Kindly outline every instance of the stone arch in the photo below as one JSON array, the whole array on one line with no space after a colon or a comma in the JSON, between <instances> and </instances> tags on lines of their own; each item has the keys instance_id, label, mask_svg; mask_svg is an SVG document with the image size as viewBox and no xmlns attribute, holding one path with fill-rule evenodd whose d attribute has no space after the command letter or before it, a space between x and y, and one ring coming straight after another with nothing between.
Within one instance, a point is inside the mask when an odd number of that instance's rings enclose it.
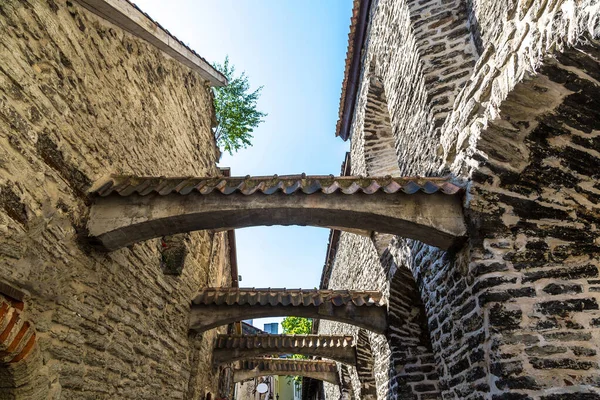
<instances>
[{"instance_id":1,"label":"stone arch","mask_svg":"<svg viewBox=\"0 0 600 400\"><path fill-rule=\"evenodd\" d=\"M371 64L369 75L367 76L368 82L368 90L366 98L363 123L363 131L364 141L363 150L365 159L366 171L369 176L400 176L400 170L398 166L398 159L396 151L395 141L392 130L386 94L384 84L381 78L376 73L377 69L375 59Z\"/></svg>"},{"instance_id":2,"label":"stone arch","mask_svg":"<svg viewBox=\"0 0 600 400\"><path fill-rule=\"evenodd\" d=\"M190 316L190 330L203 331L213 328L245 319L284 316L290 315L309 318L319 318L346 323L380 333L386 332L387 326L386 304L382 301L381 293L373 291L324 290L230 288L206 288L193 300Z\"/></svg>"},{"instance_id":3,"label":"stone arch","mask_svg":"<svg viewBox=\"0 0 600 400\"><path fill-rule=\"evenodd\" d=\"M465 293L473 292L455 307L460 310L471 305L478 306L468 319L487 323L485 334L467 355L472 359L485 358L493 367L486 373L478 373L482 382L493 382L490 390L508 397L519 390L528 389L533 398L551 388L558 393L587 393L592 390L589 383L597 373L597 362L590 357L599 353L600 299L596 287L600 272L600 235L594 228L599 223L600 191L597 183L600 176L600 44L588 38L587 43L566 49L546 58L535 73L514 86L500 105L497 113L482 130L476 145L478 168L473 174L468 213L472 224L470 269ZM474 362L459 370L449 357L442 360L451 380L462 372L481 371L481 363ZM549 355L535 350L544 348L539 343L547 339L566 346L564 353ZM528 335L528 341L508 344L517 335ZM486 347L483 342L494 343L493 347ZM574 333L570 340L561 340ZM462 390L458 383L453 390ZM558 374L569 379L557 379Z\"/></svg>"},{"instance_id":4,"label":"stone arch","mask_svg":"<svg viewBox=\"0 0 600 400\"><path fill-rule=\"evenodd\" d=\"M418 396L440 396L439 381L427 321L427 316L421 296L412 273L409 268L403 265L397 266L393 257L388 251L382 258L382 262L389 267L390 284L389 305L389 314L390 326L386 335L390 350L390 395L403 397Z\"/></svg>"},{"instance_id":5,"label":"stone arch","mask_svg":"<svg viewBox=\"0 0 600 400\"><path fill-rule=\"evenodd\" d=\"M340 383L339 379L338 370L336 363L331 361L315 360L285 359L273 358L256 358L237 362L233 370L233 382L242 382L258 377L275 375L284 376L298 376L310 378L327 382L337 385Z\"/></svg>"},{"instance_id":6,"label":"stone arch","mask_svg":"<svg viewBox=\"0 0 600 400\"><path fill-rule=\"evenodd\" d=\"M292 354L298 354L310 357L317 357L335 361L352 366L356 365L357 361L356 349L354 345L353 335L291 335L261 334L259 335L220 335L216 338L213 353L213 364L220 365L245 359L266 356L280 356Z\"/></svg>"},{"instance_id":7,"label":"stone arch","mask_svg":"<svg viewBox=\"0 0 600 400\"><path fill-rule=\"evenodd\" d=\"M357 347L356 345L357 361L356 370L360 384L360 400L377 400L377 393L374 372L374 359L368 334L364 329L359 329L357 335Z\"/></svg>"},{"instance_id":8,"label":"stone arch","mask_svg":"<svg viewBox=\"0 0 600 400\"><path fill-rule=\"evenodd\" d=\"M354 400L355 398L349 369L346 365L342 365L339 369L339 378L340 400Z\"/></svg>"},{"instance_id":9,"label":"stone arch","mask_svg":"<svg viewBox=\"0 0 600 400\"><path fill-rule=\"evenodd\" d=\"M42 357L37 342L37 334L33 325L27 318L24 308L24 303L18 300L0 296L0 398L25 398L35 400L40 399L46 399L49 390L48 379L42 373Z\"/></svg>"},{"instance_id":10,"label":"stone arch","mask_svg":"<svg viewBox=\"0 0 600 400\"><path fill-rule=\"evenodd\" d=\"M305 225L325 227L337 227L351 231L375 231L406 236L443 249L460 246L464 241L465 229L462 212L461 189L447 180L439 178L422 178L376 177L370 178L296 175L283 177L150 178L128 177L114 177L96 191L87 226L93 241L110 251L151 238L204 229L226 230L261 225Z\"/></svg>"}]
</instances>

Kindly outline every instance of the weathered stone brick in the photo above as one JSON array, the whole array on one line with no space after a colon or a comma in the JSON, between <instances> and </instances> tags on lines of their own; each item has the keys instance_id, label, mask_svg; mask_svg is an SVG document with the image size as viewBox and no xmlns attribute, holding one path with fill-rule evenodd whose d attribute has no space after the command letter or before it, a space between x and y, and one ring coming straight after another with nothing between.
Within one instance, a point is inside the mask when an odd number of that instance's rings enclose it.
<instances>
[{"instance_id":1,"label":"weathered stone brick","mask_svg":"<svg viewBox=\"0 0 600 400\"><path fill-rule=\"evenodd\" d=\"M575 347L571 347L571 349L576 356L580 356L591 357L597 355L597 351L591 348L584 347L578 346L573 346Z\"/></svg>"},{"instance_id":2,"label":"weathered stone brick","mask_svg":"<svg viewBox=\"0 0 600 400\"><path fill-rule=\"evenodd\" d=\"M500 389L504 390L505 389L530 390L536 390L541 388L536 382L534 378L527 376L520 376L518 377L512 377L500 379L496 382L496 386Z\"/></svg>"},{"instance_id":3,"label":"weathered stone brick","mask_svg":"<svg viewBox=\"0 0 600 400\"><path fill-rule=\"evenodd\" d=\"M529 360L533 367L539 369L562 369L583 370L596 369L598 368L598 364L594 362L583 361L579 361L567 358L560 358L558 359L554 358L550 359L542 358L535 358L533 357Z\"/></svg>"},{"instance_id":4,"label":"weathered stone brick","mask_svg":"<svg viewBox=\"0 0 600 400\"><path fill-rule=\"evenodd\" d=\"M518 361L512 361L508 362L494 362L490 367L491 373L499 377L506 378L519 374L523 372L523 367L522 362Z\"/></svg>"},{"instance_id":5,"label":"weathered stone brick","mask_svg":"<svg viewBox=\"0 0 600 400\"><path fill-rule=\"evenodd\" d=\"M560 301L550 301L536 304L536 308L546 315L555 315L566 316L568 313L589 310L598 310L599 307L596 298L587 298L583 299L575 299Z\"/></svg>"},{"instance_id":6,"label":"weathered stone brick","mask_svg":"<svg viewBox=\"0 0 600 400\"><path fill-rule=\"evenodd\" d=\"M490 325L501 331L506 330L517 329L521 323L522 317L522 310L509 310L500 304L496 304L490 309L489 313L489 317Z\"/></svg>"},{"instance_id":7,"label":"weathered stone brick","mask_svg":"<svg viewBox=\"0 0 600 400\"><path fill-rule=\"evenodd\" d=\"M536 346L530 347L525 350L527 354L537 356L541 356L557 354L566 353L568 348L559 346L549 345L545 346Z\"/></svg>"},{"instance_id":8,"label":"weathered stone brick","mask_svg":"<svg viewBox=\"0 0 600 400\"><path fill-rule=\"evenodd\" d=\"M573 294L582 293L583 290L581 285L573 284L558 284L552 283L544 287L543 291L549 294L557 295L560 294Z\"/></svg>"},{"instance_id":9,"label":"weathered stone brick","mask_svg":"<svg viewBox=\"0 0 600 400\"><path fill-rule=\"evenodd\" d=\"M553 341L566 341L564 342L573 341L590 341L592 336L590 332L555 332L553 333L546 333L543 335L546 340Z\"/></svg>"},{"instance_id":10,"label":"weathered stone brick","mask_svg":"<svg viewBox=\"0 0 600 400\"><path fill-rule=\"evenodd\" d=\"M523 283L536 281L542 279L577 279L594 277L598 277L598 269L595 265L588 264L588 265L566 268L554 268L542 271L530 272L524 274Z\"/></svg>"}]
</instances>

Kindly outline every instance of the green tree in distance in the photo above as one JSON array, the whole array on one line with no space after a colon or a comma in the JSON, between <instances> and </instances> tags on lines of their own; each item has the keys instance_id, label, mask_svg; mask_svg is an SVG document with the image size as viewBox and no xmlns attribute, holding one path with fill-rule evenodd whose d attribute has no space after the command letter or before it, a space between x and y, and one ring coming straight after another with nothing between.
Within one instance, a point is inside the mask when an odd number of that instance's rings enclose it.
<instances>
[{"instance_id":1,"label":"green tree in distance","mask_svg":"<svg viewBox=\"0 0 600 400\"><path fill-rule=\"evenodd\" d=\"M312 319L308 318L298 317L287 317L282 320L283 334L310 334L312 331Z\"/></svg>"},{"instance_id":2,"label":"green tree in distance","mask_svg":"<svg viewBox=\"0 0 600 400\"><path fill-rule=\"evenodd\" d=\"M231 154L239 149L251 146L252 132L263 120L267 114L257 110L257 103L263 86L251 92L248 78L243 71L240 76L235 76L235 68L230 62L227 55L223 64L215 63L214 67L226 77L229 83L225 86L213 88L217 125L214 132L218 147Z\"/></svg>"},{"instance_id":3,"label":"green tree in distance","mask_svg":"<svg viewBox=\"0 0 600 400\"><path fill-rule=\"evenodd\" d=\"M287 317L282 321L283 333L286 334L308 334L312 333L312 319L308 318L300 317ZM300 385L302 378L299 376L294 376L292 379L295 385ZM294 354L291 358L300 359L305 359L308 357L298 354Z\"/></svg>"}]
</instances>

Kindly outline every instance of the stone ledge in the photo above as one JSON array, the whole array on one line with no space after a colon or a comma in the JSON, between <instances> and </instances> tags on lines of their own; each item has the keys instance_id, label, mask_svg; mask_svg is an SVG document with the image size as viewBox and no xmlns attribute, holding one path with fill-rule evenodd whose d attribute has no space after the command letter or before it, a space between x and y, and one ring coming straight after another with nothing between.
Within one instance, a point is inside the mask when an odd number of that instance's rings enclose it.
<instances>
[{"instance_id":1,"label":"stone ledge","mask_svg":"<svg viewBox=\"0 0 600 400\"><path fill-rule=\"evenodd\" d=\"M93 13L151 44L178 61L195 71L212 86L220 87L227 84L226 78L193 50L185 45L132 3L126 0L77 0L81 5Z\"/></svg>"}]
</instances>

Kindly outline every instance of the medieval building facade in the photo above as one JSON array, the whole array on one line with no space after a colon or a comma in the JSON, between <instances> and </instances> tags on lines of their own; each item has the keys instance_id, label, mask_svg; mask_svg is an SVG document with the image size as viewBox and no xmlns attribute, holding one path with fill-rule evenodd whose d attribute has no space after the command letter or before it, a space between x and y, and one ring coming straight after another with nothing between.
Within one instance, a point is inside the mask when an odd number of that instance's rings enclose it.
<instances>
[{"instance_id":1,"label":"medieval building facade","mask_svg":"<svg viewBox=\"0 0 600 400\"><path fill-rule=\"evenodd\" d=\"M600 2L591 0L355 0L337 134L352 145L339 176L284 176L233 178L215 166L219 155L211 129L215 120L210 87L226 84L224 77L127 0L3 0L0 7L0 399L103 398L211 399L230 395L235 383L273 375L297 375L326 383L305 385L304 398L529 400L600 399L600 206ZM238 289L233 228L275 224L333 227L320 289ZM225 327L244 319L287 315L318 319L313 336L243 335ZM274 359L272 355L303 354L319 360Z\"/></svg>"},{"instance_id":2,"label":"medieval building facade","mask_svg":"<svg viewBox=\"0 0 600 400\"><path fill-rule=\"evenodd\" d=\"M342 386L325 384L326 398L395 399L600 399L600 238L598 234L600 143L600 5L597 1L495 0L355 0L337 133L352 146L341 174L371 176L445 176L464 188L463 204L469 239L462 245L448 252L402 237L373 233L367 237L333 230L320 288L380 290L388 300L388 330L383 336L352 326L324 320L319 322L318 333L353 334L357 341L358 366L340 368Z\"/></svg>"},{"instance_id":3,"label":"medieval building facade","mask_svg":"<svg viewBox=\"0 0 600 400\"><path fill-rule=\"evenodd\" d=\"M217 330L191 335L187 323L190 300L201 287L232 285L228 234L205 231L153 240L111 253L96 250L84 236L89 202L87 193L94 183L111 174L159 175L220 175L216 165L218 152L211 129L214 115L210 85L224 85L225 78L132 5L124 1L12 0L0 2L0 243L0 399L133 398L219 398L219 371L208 362Z\"/></svg>"}]
</instances>

